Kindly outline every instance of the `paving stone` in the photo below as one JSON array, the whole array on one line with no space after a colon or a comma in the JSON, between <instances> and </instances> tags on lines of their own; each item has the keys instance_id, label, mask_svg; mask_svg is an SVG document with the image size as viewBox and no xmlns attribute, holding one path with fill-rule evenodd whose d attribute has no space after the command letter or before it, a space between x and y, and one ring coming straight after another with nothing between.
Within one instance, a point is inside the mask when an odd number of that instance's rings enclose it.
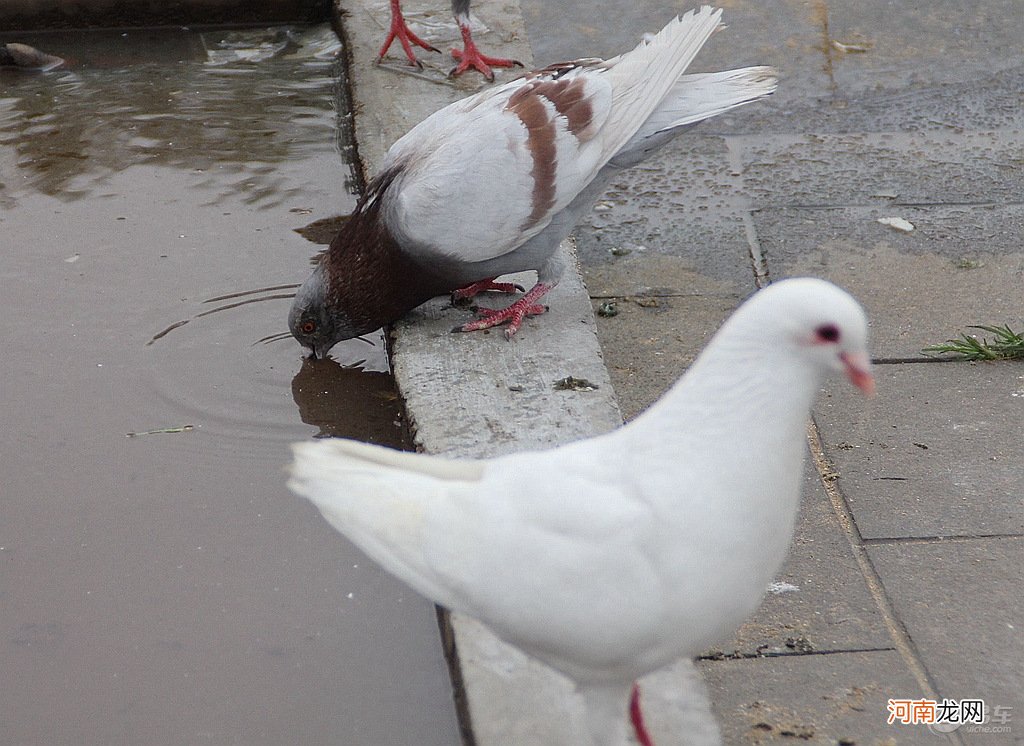
<instances>
[{"instance_id":1,"label":"paving stone","mask_svg":"<svg viewBox=\"0 0 1024 746\"><path fill-rule=\"evenodd\" d=\"M892 649L893 643L844 533L814 467L808 464L805 476L804 492L789 557L756 614L738 630L734 640L718 647L723 653L749 656L786 654L795 652Z\"/></svg>"},{"instance_id":2,"label":"paving stone","mask_svg":"<svg viewBox=\"0 0 1024 746\"><path fill-rule=\"evenodd\" d=\"M661 395L682 373L744 296L736 293L733 282L717 282L692 269L692 260L649 252L636 251L631 254L584 268L584 277L591 296L605 360L624 418L631 419Z\"/></svg>"},{"instance_id":3,"label":"paving stone","mask_svg":"<svg viewBox=\"0 0 1024 746\"><path fill-rule=\"evenodd\" d=\"M866 306L872 331L871 350L875 358L920 358L922 348L959 336L970 324L1008 325L1019 331L1024 325L1022 298L1024 254L1019 236L1024 235L1024 208L1018 205L1004 206L878 207L760 210L753 215L758 241L773 279L808 274L829 279L848 289ZM876 221L887 216L901 216L914 224L915 230L907 235Z\"/></svg>"},{"instance_id":4,"label":"paving stone","mask_svg":"<svg viewBox=\"0 0 1024 746\"><path fill-rule=\"evenodd\" d=\"M778 93L771 107L787 107L810 94L829 95L829 80L823 65L821 15L816 3L765 3L744 1L725 4L723 18L727 28L709 41L691 66L694 71L706 71L758 64L769 64L778 67L789 84ZM658 31L673 17L699 4L675 0L669 3L657 2L622 3L615 0L593 0L586 5L588 12L582 15L577 4L526 0L522 3L527 29L537 60L545 62L591 56L610 57L636 45L644 33ZM748 131L745 112L736 118L735 125L742 131ZM713 131L724 131L723 119L718 119ZM615 23L597 23L598 18L615 18ZM550 33L553 25L558 28L559 33Z\"/></svg>"},{"instance_id":5,"label":"paving stone","mask_svg":"<svg viewBox=\"0 0 1024 746\"><path fill-rule=\"evenodd\" d=\"M1013 709L1000 711L1010 718L1004 723L1001 716L987 722L988 727L1010 726L1005 732L979 732L966 725L957 730L967 743L980 745L1024 743L1024 597L1021 593L1021 569L1024 565L1024 536L1011 539L980 539L930 542L900 542L870 546L868 551L903 622L937 686L939 696L954 699L984 699L990 715L997 715L996 707Z\"/></svg>"},{"instance_id":6,"label":"paving stone","mask_svg":"<svg viewBox=\"0 0 1024 746\"><path fill-rule=\"evenodd\" d=\"M806 133L734 136L729 140L740 149L744 187L757 207L828 206L853 206L871 204L970 204L998 202L1016 203L1024 185L1024 133L1002 130L989 132L898 132L834 134ZM895 193L896 197L878 196Z\"/></svg>"},{"instance_id":7,"label":"paving stone","mask_svg":"<svg viewBox=\"0 0 1024 746\"><path fill-rule=\"evenodd\" d=\"M863 43L869 47L866 52L845 54L832 47L833 75L837 86L842 92L883 88L903 90L925 84L940 85L985 78L994 71L1018 66L1020 61L1020 39L1024 29L1024 16L1016 0L989 0L966 7L955 0L937 0L924 4L906 4L896 10L887 0L862 0L855 3L827 2L829 30L833 39L850 43Z\"/></svg>"},{"instance_id":8,"label":"paving stone","mask_svg":"<svg viewBox=\"0 0 1024 746\"><path fill-rule=\"evenodd\" d=\"M700 667L704 674L725 743L730 745L783 743L846 744L853 746L882 746L920 744L927 746L950 743L949 738L930 733L923 727L917 730L888 725L888 698L921 697L921 691L898 654L892 651L838 653L827 655L796 655L754 659L702 662Z\"/></svg>"},{"instance_id":9,"label":"paving stone","mask_svg":"<svg viewBox=\"0 0 1024 746\"><path fill-rule=\"evenodd\" d=\"M860 531L866 539L913 537L1013 534L1024 532L1024 475L1020 447L1024 439L1024 364L1014 361L998 363L961 363L884 365L876 367L877 397L866 406L841 386L831 387L814 408L826 450L839 474L837 485L848 500Z\"/></svg>"},{"instance_id":10,"label":"paving stone","mask_svg":"<svg viewBox=\"0 0 1024 746\"><path fill-rule=\"evenodd\" d=\"M687 261L691 269L714 283L714 292L723 283L728 283L731 292L746 295L755 288L748 237L749 204L726 140L720 137L685 134L664 149L658 157L617 175L606 193L574 231L581 260L588 266L619 260L624 255L671 254Z\"/></svg>"}]
</instances>

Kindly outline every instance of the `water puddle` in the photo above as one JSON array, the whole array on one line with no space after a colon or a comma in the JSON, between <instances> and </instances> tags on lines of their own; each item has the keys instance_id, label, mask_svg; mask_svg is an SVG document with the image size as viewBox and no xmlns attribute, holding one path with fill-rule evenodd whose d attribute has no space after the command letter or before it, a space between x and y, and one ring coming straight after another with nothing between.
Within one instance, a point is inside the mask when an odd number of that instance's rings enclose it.
<instances>
[{"instance_id":1,"label":"water puddle","mask_svg":"<svg viewBox=\"0 0 1024 746\"><path fill-rule=\"evenodd\" d=\"M351 340L335 348L332 361L302 361L298 345L285 334L289 296L338 218L355 204L339 131L337 39L327 25L238 31L139 30L19 34L17 40L66 59L64 67L45 72L0 68L0 335L3 339L0 450L4 455L0 533L0 664L9 683L0 702L0 743L447 743L458 741L447 671L438 640L433 608L364 560L283 485L290 441L336 434L400 446L400 414L381 339Z\"/></svg>"}]
</instances>

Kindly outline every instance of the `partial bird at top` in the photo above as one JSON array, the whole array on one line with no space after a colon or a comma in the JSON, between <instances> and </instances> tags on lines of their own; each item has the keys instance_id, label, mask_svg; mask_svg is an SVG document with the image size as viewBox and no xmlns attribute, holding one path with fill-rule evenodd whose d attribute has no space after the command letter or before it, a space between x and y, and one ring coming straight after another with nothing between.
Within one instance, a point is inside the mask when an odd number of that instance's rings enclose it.
<instances>
[{"instance_id":1,"label":"partial bird at top","mask_svg":"<svg viewBox=\"0 0 1024 746\"><path fill-rule=\"evenodd\" d=\"M452 460L342 440L320 440L296 445L290 488L315 503L327 521L391 573L442 606L480 620L503 639L574 680L586 703L594 743L623 745L627 703L634 680L684 657L700 654L730 635L755 609L788 552L801 490L808 412L825 377L841 373L868 395L874 392L864 311L850 295L823 280L801 278L781 281L753 295L726 322L684 376L646 412L616 431L546 451L515 453L487 460ZM644 733L638 707L633 715L637 735Z\"/></svg>"},{"instance_id":2,"label":"partial bird at top","mask_svg":"<svg viewBox=\"0 0 1024 746\"><path fill-rule=\"evenodd\" d=\"M558 283L564 268L556 248L621 170L637 164L691 125L772 94L776 87L776 72L770 67L752 67L713 73L683 74L706 40L721 27L721 11L706 6L675 19L631 51L608 60L588 59L556 64L450 104L414 127L388 150L380 171L321 261L298 291L289 315L289 329L311 356L323 357L334 343L373 331L392 322L430 298L453 291L455 298L469 298L486 291L515 292L516 286L495 281L500 275L529 270L538 271L537 282L527 293L502 311L479 310L482 317L461 326L459 331L473 331L507 323L506 337L514 336L526 316L545 312L539 300Z\"/></svg>"},{"instance_id":3,"label":"partial bird at top","mask_svg":"<svg viewBox=\"0 0 1024 746\"><path fill-rule=\"evenodd\" d=\"M490 67L522 67L522 63L515 60L487 56L481 53L473 40L470 25L470 0L452 0L452 12L459 27L463 41L463 50L451 49L451 54L459 63L449 72L449 76L457 76L471 68L475 69L484 75L487 80L494 81L494 74ZM401 9L401 0L390 0L391 16L389 33L378 55L378 63L382 60L394 40L398 40L411 64L422 67L412 48L412 44L434 52L441 52L418 36L408 27Z\"/></svg>"}]
</instances>

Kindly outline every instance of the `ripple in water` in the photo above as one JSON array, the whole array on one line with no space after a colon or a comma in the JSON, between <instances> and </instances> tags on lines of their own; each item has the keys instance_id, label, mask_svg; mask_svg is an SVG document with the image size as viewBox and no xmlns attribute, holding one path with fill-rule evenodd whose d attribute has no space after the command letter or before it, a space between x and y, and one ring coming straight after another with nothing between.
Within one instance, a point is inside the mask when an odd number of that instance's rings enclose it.
<instances>
[{"instance_id":1,"label":"ripple in water","mask_svg":"<svg viewBox=\"0 0 1024 746\"><path fill-rule=\"evenodd\" d=\"M400 441L399 412L381 334L336 345L331 361L303 362L299 346L284 332L293 288L310 273L309 259L324 247L354 204L353 178L339 134L338 42L329 26L263 30L190 32L171 30L22 35L23 40L64 56L66 67L45 73L0 71L5 94L0 103L0 209L57 220L51 243L67 244L73 263L60 269L61 277L75 269L87 308L79 300L74 311L82 327L120 329L128 318L130 344L142 344L132 395L149 398L153 420L139 423L139 431L190 424L244 460L249 453L282 453L281 444L312 435L340 435L394 444ZM30 239L18 247L30 252L38 242ZM194 448L185 437L172 448Z\"/></svg>"}]
</instances>

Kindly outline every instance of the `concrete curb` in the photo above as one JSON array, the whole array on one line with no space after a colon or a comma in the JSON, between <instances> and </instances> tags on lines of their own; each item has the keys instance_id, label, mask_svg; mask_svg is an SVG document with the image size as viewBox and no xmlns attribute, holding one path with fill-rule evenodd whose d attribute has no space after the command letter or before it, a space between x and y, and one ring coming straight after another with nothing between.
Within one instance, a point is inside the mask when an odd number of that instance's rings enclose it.
<instances>
[{"instance_id":1,"label":"concrete curb","mask_svg":"<svg viewBox=\"0 0 1024 746\"><path fill-rule=\"evenodd\" d=\"M507 342L500 330L489 333L451 334L450 328L469 319L469 313L439 298L419 308L393 327L392 365L419 450L457 457L485 457L521 450L545 448L605 432L621 424L622 419L598 343L591 304L570 245L561 246L569 268L559 286L546 297L550 312L526 322L515 340ZM582 708L569 681L511 648L474 621L454 614L451 620L465 702L464 723L468 718L472 741L481 746L515 743L522 746L586 742ZM427 67L424 74L404 74L372 64L386 32L387 4L367 6L353 0L337 0L349 54L356 141L367 176L374 174L390 144L416 123L439 108L484 86L480 75L468 75L454 83L442 79L447 61L428 51L419 55ZM667 743L680 743L684 733L691 743L718 743L718 734L700 677L688 660L643 682L644 700L653 734ZM487 53L519 59L530 69L532 61L518 1L479 0L472 10L493 32L478 36ZM410 21L426 15L429 29L450 23L448 3L435 3L427 15L409 6ZM555 382L570 376L591 384L573 389L556 388ZM513 79L519 72L500 71L499 80ZM518 281L528 287L535 279L525 272Z\"/></svg>"}]
</instances>

